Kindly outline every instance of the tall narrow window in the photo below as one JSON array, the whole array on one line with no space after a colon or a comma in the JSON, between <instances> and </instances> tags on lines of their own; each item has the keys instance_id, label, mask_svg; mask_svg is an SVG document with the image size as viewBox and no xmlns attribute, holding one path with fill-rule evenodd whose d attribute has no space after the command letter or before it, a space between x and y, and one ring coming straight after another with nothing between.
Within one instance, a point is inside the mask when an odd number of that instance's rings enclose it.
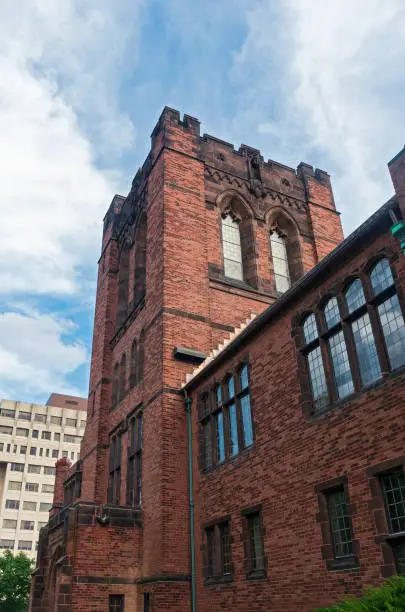
<instances>
[{"instance_id":1,"label":"tall narrow window","mask_svg":"<svg viewBox=\"0 0 405 612\"><path fill-rule=\"evenodd\" d=\"M392 274L389 263L387 259L382 259L373 268L370 273L370 277L373 293L377 300L377 309L384 338L391 369L395 369L405 364L405 326Z\"/></svg>"},{"instance_id":2,"label":"tall narrow window","mask_svg":"<svg viewBox=\"0 0 405 612\"><path fill-rule=\"evenodd\" d=\"M223 244L224 268L225 276L231 278L243 281L243 269L241 243L240 234L239 221L228 214L228 215L222 218L222 234Z\"/></svg>"},{"instance_id":3,"label":"tall narrow window","mask_svg":"<svg viewBox=\"0 0 405 612\"><path fill-rule=\"evenodd\" d=\"M263 542L263 535L261 521L261 515L260 510L246 514L247 531L246 535L247 539L245 551L246 551L246 559L248 572L249 574L263 572L265 568L264 549Z\"/></svg>"},{"instance_id":4,"label":"tall narrow window","mask_svg":"<svg viewBox=\"0 0 405 612\"><path fill-rule=\"evenodd\" d=\"M291 282L289 269L287 248L285 236L277 230L273 230L270 236L271 251L272 255L274 274L276 291L282 293L288 290L291 286Z\"/></svg>"},{"instance_id":5,"label":"tall narrow window","mask_svg":"<svg viewBox=\"0 0 405 612\"><path fill-rule=\"evenodd\" d=\"M238 397L240 404L242 422L243 442L244 447L250 447L253 443L253 428L251 407L249 385L248 367L245 363L239 371L239 392Z\"/></svg>"},{"instance_id":6,"label":"tall narrow window","mask_svg":"<svg viewBox=\"0 0 405 612\"><path fill-rule=\"evenodd\" d=\"M128 463L127 486L127 501L128 505L137 507L141 506L142 500L142 455L143 429L142 413L138 413L136 416L132 417L129 423L129 433L130 435L128 451Z\"/></svg>"},{"instance_id":7,"label":"tall narrow window","mask_svg":"<svg viewBox=\"0 0 405 612\"><path fill-rule=\"evenodd\" d=\"M350 556L353 556L353 538L350 518L347 509L347 503L345 491L343 486L325 493L328 510L334 558L337 559Z\"/></svg>"},{"instance_id":8,"label":"tall narrow window","mask_svg":"<svg viewBox=\"0 0 405 612\"><path fill-rule=\"evenodd\" d=\"M320 411L328 405L329 401L325 374L322 356L316 319L314 314L310 314L305 320L303 326L304 341L306 346L305 349L308 371L311 387L315 411Z\"/></svg>"},{"instance_id":9,"label":"tall narrow window","mask_svg":"<svg viewBox=\"0 0 405 612\"><path fill-rule=\"evenodd\" d=\"M145 359L145 332L143 329L140 334L139 340L138 351L138 367L137 382L142 383L144 379Z\"/></svg>"},{"instance_id":10,"label":"tall narrow window","mask_svg":"<svg viewBox=\"0 0 405 612\"><path fill-rule=\"evenodd\" d=\"M119 399L119 366L118 361L115 365L113 374L112 389L112 404L113 406L118 403Z\"/></svg>"},{"instance_id":11,"label":"tall narrow window","mask_svg":"<svg viewBox=\"0 0 405 612\"><path fill-rule=\"evenodd\" d=\"M385 502L389 531L392 533L405 532L405 475L403 469L400 469L393 472L381 476L381 481Z\"/></svg>"},{"instance_id":12,"label":"tall narrow window","mask_svg":"<svg viewBox=\"0 0 405 612\"><path fill-rule=\"evenodd\" d=\"M232 456L236 455L239 451L237 424L236 404L235 397L235 390L234 377L230 376L227 382L227 415L228 437L227 435L228 443L228 455Z\"/></svg>"},{"instance_id":13,"label":"tall narrow window","mask_svg":"<svg viewBox=\"0 0 405 612\"><path fill-rule=\"evenodd\" d=\"M225 458L225 448L224 425L222 403L222 393L221 386L217 384L216 391L216 412L215 416L216 432L216 462L221 463Z\"/></svg>"},{"instance_id":14,"label":"tall narrow window","mask_svg":"<svg viewBox=\"0 0 405 612\"><path fill-rule=\"evenodd\" d=\"M209 395L205 392L201 398L201 416L202 438L202 442L203 446L202 451L202 468L205 472L212 468L212 420L210 412Z\"/></svg>"},{"instance_id":15,"label":"tall narrow window","mask_svg":"<svg viewBox=\"0 0 405 612\"><path fill-rule=\"evenodd\" d=\"M125 353L122 355L120 367L119 384L119 397L121 400L125 396L126 390L126 357Z\"/></svg>"},{"instance_id":16,"label":"tall narrow window","mask_svg":"<svg viewBox=\"0 0 405 612\"><path fill-rule=\"evenodd\" d=\"M204 557L204 572L205 578L211 581L214 579L219 580L227 579L231 578L232 574L231 540L230 531L230 524L228 520L225 520L205 528Z\"/></svg>"},{"instance_id":17,"label":"tall narrow window","mask_svg":"<svg viewBox=\"0 0 405 612\"><path fill-rule=\"evenodd\" d=\"M108 611L111 612L124 612L124 595L109 595L109 604Z\"/></svg>"},{"instance_id":18,"label":"tall narrow window","mask_svg":"<svg viewBox=\"0 0 405 612\"><path fill-rule=\"evenodd\" d=\"M129 283L129 270L130 252L128 247L124 246L121 252L119 262L118 279L117 302L117 306L116 325L117 329L122 325L128 314Z\"/></svg>"},{"instance_id":19,"label":"tall narrow window","mask_svg":"<svg viewBox=\"0 0 405 612\"><path fill-rule=\"evenodd\" d=\"M136 306L141 303L145 296L146 292L146 255L147 233L147 227L146 216L144 213L139 220L135 236L135 266L134 289L134 305Z\"/></svg>"},{"instance_id":20,"label":"tall narrow window","mask_svg":"<svg viewBox=\"0 0 405 612\"><path fill-rule=\"evenodd\" d=\"M206 545L206 556L205 573L207 578L213 577L215 573L215 558L216 554L215 539L215 527L213 526L205 529Z\"/></svg>"},{"instance_id":21,"label":"tall narrow window","mask_svg":"<svg viewBox=\"0 0 405 612\"><path fill-rule=\"evenodd\" d=\"M121 438L120 434L113 435L110 440L109 476L108 499L109 503L118 504L120 503L121 466Z\"/></svg>"},{"instance_id":22,"label":"tall narrow window","mask_svg":"<svg viewBox=\"0 0 405 612\"><path fill-rule=\"evenodd\" d=\"M353 281L345 291L345 295L347 307L349 313L353 319L351 324L362 383L363 385L367 385L381 377L382 374L372 329L369 315L367 311L366 302L361 281L358 279Z\"/></svg>"},{"instance_id":23,"label":"tall narrow window","mask_svg":"<svg viewBox=\"0 0 405 612\"><path fill-rule=\"evenodd\" d=\"M335 297L329 299L324 308L324 315L326 326L331 335L329 336L328 340L332 363L335 385L338 399L342 399L353 392L354 388L347 349L343 331L341 325L341 320L337 298Z\"/></svg>"},{"instance_id":24,"label":"tall narrow window","mask_svg":"<svg viewBox=\"0 0 405 612\"><path fill-rule=\"evenodd\" d=\"M220 571L221 575L225 576L229 576L232 572L231 553L231 540L230 535L229 522L225 521L219 525L220 549Z\"/></svg>"},{"instance_id":25,"label":"tall narrow window","mask_svg":"<svg viewBox=\"0 0 405 612\"><path fill-rule=\"evenodd\" d=\"M137 342L135 339L132 344L131 351L130 375L130 384L131 388L135 386L136 386L137 382L138 382L137 378L138 356L138 349Z\"/></svg>"}]
</instances>

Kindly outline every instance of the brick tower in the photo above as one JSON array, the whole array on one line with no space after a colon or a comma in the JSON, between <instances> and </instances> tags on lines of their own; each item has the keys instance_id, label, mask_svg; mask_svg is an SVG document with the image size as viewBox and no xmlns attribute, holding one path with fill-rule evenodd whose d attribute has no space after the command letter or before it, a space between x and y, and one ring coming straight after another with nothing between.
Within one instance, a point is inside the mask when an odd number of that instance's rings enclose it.
<instances>
[{"instance_id":1,"label":"brick tower","mask_svg":"<svg viewBox=\"0 0 405 612\"><path fill-rule=\"evenodd\" d=\"M270 160L265 162L259 150L243 145L237 150L230 144L207 135L200 136L199 120L166 107L153 131L151 151L135 177L128 197L115 196L105 216L97 289L87 425L81 449L81 460L68 470L60 468L57 477L64 480L64 497L62 501L58 481L50 522L41 534L31 600L31 611L90 611L122 610L138 612L163 610L177 612L190 609L190 545L187 466L187 426L181 385L186 375L208 352L253 313L259 313L343 240L328 174L301 162L296 170Z\"/></svg>"}]
</instances>

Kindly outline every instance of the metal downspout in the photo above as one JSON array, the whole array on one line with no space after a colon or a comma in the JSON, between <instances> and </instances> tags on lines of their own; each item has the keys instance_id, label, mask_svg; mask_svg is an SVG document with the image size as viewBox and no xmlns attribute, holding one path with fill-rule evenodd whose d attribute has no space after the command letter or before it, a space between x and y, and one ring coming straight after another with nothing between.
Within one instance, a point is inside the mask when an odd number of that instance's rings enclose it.
<instances>
[{"instance_id":1,"label":"metal downspout","mask_svg":"<svg viewBox=\"0 0 405 612\"><path fill-rule=\"evenodd\" d=\"M193 480L193 463L192 440L192 399L187 394L187 392L184 388L185 400L185 408L187 412L188 445L188 459L189 481L189 509L190 531L191 563L191 608L192 612L196 612L196 588L195 565L195 541L194 518L194 503Z\"/></svg>"}]
</instances>

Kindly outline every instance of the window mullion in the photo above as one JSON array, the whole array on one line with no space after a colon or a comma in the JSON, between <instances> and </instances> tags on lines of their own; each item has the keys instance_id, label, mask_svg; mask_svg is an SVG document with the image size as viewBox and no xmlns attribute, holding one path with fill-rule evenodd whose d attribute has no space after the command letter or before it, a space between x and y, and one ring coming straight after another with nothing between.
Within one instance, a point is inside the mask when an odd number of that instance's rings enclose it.
<instances>
[{"instance_id":1,"label":"window mullion","mask_svg":"<svg viewBox=\"0 0 405 612\"><path fill-rule=\"evenodd\" d=\"M225 460L231 456L230 447L230 423L229 408L230 404L229 400L223 404L222 413L223 411L223 432L224 442Z\"/></svg>"},{"instance_id":2,"label":"window mullion","mask_svg":"<svg viewBox=\"0 0 405 612\"><path fill-rule=\"evenodd\" d=\"M319 338L319 344L321 351L326 381L326 383L329 399L329 403L332 403L336 401L337 397L336 386L335 388L333 372L328 343L324 338Z\"/></svg>"},{"instance_id":3,"label":"window mullion","mask_svg":"<svg viewBox=\"0 0 405 612\"><path fill-rule=\"evenodd\" d=\"M235 407L236 411L237 431L238 439L239 451L245 447L245 443L242 416L242 412L240 399L243 393L238 393L240 394L235 394Z\"/></svg>"},{"instance_id":4,"label":"window mullion","mask_svg":"<svg viewBox=\"0 0 405 612\"><path fill-rule=\"evenodd\" d=\"M346 321L342 321L342 327L347 350L352 375L353 383L355 391L359 391L362 387L362 383L360 371L352 329L351 324Z\"/></svg>"},{"instance_id":5,"label":"window mullion","mask_svg":"<svg viewBox=\"0 0 405 612\"><path fill-rule=\"evenodd\" d=\"M388 359L385 342L382 331L379 317L377 311L377 307L368 303L367 309L369 316L373 335L382 373L382 376L386 376L390 370L390 365Z\"/></svg>"}]
</instances>

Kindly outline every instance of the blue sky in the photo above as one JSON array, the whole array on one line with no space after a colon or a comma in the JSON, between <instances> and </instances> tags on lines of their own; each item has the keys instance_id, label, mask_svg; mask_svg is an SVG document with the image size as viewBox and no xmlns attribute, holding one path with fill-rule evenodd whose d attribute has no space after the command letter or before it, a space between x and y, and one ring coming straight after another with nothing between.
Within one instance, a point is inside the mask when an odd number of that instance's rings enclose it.
<instances>
[{"instance_id":1,"label":"blue sky","mask_svg":"<svg viewBox=\"0 0 405 612\"><path fill-rule=\"evenodd\" d=\"M346 235L393 194L386 165L405 143L404 71L405 41L405 5L402 0L312 0L255 0L205 0L199 3L179 0L5 0L0 27L0 203L2 223L0 281L0 397L41 402L53 391L87 394L97 258L99 254L102 218L115 192L125 194L149 149L150 135L164 104L200 118L203 131L238 145L244 143L260 148L264 156L294 166L303 160L330 172Z\"/></svg>"}]
</instances>

